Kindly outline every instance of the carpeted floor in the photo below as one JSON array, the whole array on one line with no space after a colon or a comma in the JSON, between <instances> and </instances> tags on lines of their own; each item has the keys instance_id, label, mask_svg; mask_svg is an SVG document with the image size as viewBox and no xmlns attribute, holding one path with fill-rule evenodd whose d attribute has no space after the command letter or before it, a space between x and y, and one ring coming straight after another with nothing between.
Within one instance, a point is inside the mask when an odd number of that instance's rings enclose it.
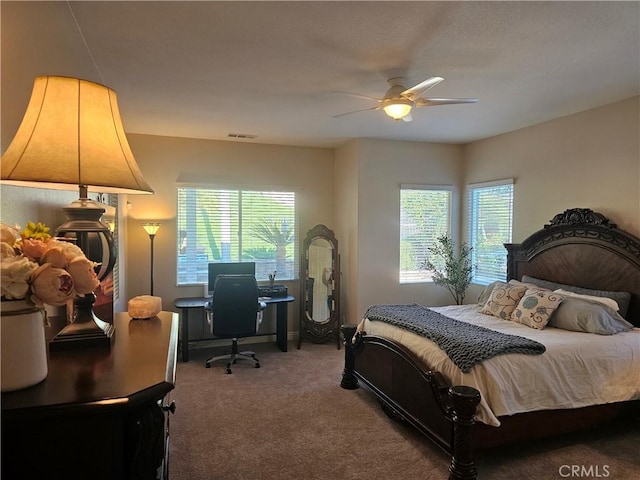
<instances>
[{"instance_id":1,"label":"carpeted floor","mask_svg":"<svg viewBox=\"0 0 640 480\"><path fill-rule=\"evenodd\" d=\"M177 405L176 413L171 417L170 476L172 480L305 479L347 480L351 479L392 480L422 479L439 480L448 477L448 457L410 428L389 419L381 410L372 394L364 388L353 391L340 389L344 350L338 351L334 344L319 345L304 343L299 351L291 341L287 353L280 352L273 344L251 345L261 362L261 369L256 369L247 363L236 364L231 375L226 375L222 361L206 370L203 363L210 355L222 353L221 349L195 349L190 352L190 363L178 363L176 388L171 396ZM637 419L626 425L586 434L539 442L533 445L504 448L475 458L481 480L549 480L566 478L626 480L640 479L640 424Z\"/></svg>"}]
</instances>

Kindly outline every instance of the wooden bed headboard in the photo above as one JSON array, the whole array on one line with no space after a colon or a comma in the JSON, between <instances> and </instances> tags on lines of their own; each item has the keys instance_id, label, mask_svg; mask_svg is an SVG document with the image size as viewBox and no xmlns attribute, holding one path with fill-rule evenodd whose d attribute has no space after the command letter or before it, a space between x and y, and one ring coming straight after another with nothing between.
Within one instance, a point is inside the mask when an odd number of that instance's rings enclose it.
<instances>
[{"instance_id":1,"label":"wooden bed headboard","mask_svg":"<svg viewBox=\"0 0 640 480\"><path fill-rule=\"evenodd\" d=\"M620 229L605 216L589 209L574 208L556 215L549 224L531 235L520 244L504 244L507 251L507 278L520 280L525 275L556 282L590 289L631 292L631 299L626 319L640 328L640 239Z\"/></svg>"}]
</instances>

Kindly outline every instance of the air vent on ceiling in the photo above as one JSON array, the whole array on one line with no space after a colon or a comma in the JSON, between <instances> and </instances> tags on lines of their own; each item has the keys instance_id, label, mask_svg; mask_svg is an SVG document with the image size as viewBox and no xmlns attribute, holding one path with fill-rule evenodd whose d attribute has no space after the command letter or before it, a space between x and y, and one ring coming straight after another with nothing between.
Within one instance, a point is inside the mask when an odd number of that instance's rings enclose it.
<instances>
[{"instance_id":1,"label":"air vent on ceiling","mask_svg":"<svg viewBox=\"0 0 640 480\"><path fill-rule=\"evenodd\" d=\"M257 138L257 135L250 134L234 133L229 133L228 136L230 138L249 139L253 139Z\"/></svg>"}]
</instances>

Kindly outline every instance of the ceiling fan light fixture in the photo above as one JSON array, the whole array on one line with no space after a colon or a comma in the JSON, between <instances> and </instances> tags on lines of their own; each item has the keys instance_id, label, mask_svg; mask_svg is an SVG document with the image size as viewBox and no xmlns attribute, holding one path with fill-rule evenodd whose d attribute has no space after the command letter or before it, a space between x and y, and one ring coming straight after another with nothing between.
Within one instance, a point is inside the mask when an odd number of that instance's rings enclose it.
<instances>
[{"instance_id":1,"label":"ceiling fan light fixture","mask_svg":"<svg viewBox=\"0 0 640 480\"><path fill-rule=\"evenodd\" d=\"M383 102L383 109L387 115L395 120L399 120L409 114L413 106L413 102L407 99L388 99Z\"/></svg>"},{"instance_id":2,"label":"ceiling fan light fixture","mask_svg":"<svg viewBox=\"0 0 640 480\"><path fill-rule=\"evenodd\" d=\"M442 105L475 103L479 99L471 98L426 98L422 96L426 91L443 81L443 77L431 77L424 81L408 89L405 88L405 78L395 77L386 81L390 86L383 98L378 98L345 92L337 92L349 95L376 101L378 106L348 112L333 116L336 118L354 113L373 110L384 110L385 114L397 121L402 120L406 122L412 122L411 111L413 107L426 107Z\"/></svg>"}]
</instances>

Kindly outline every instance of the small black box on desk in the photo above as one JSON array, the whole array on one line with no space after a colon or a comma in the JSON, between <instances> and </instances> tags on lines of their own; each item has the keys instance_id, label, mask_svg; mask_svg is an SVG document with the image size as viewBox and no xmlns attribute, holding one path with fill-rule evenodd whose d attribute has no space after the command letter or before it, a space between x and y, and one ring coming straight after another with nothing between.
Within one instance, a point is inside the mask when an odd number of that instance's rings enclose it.
<instances>
[{"instance_id":1,"label":"small black box on desk","mask_svg":"<svg viewBox=\"0 0 640 480\"><path fill-rule=\"evenodd\" d=\"M264 285L258 287L259 291L259 297L284 297L288 296L288 290L286 285Z\"/></svg>"}]
</instances>

